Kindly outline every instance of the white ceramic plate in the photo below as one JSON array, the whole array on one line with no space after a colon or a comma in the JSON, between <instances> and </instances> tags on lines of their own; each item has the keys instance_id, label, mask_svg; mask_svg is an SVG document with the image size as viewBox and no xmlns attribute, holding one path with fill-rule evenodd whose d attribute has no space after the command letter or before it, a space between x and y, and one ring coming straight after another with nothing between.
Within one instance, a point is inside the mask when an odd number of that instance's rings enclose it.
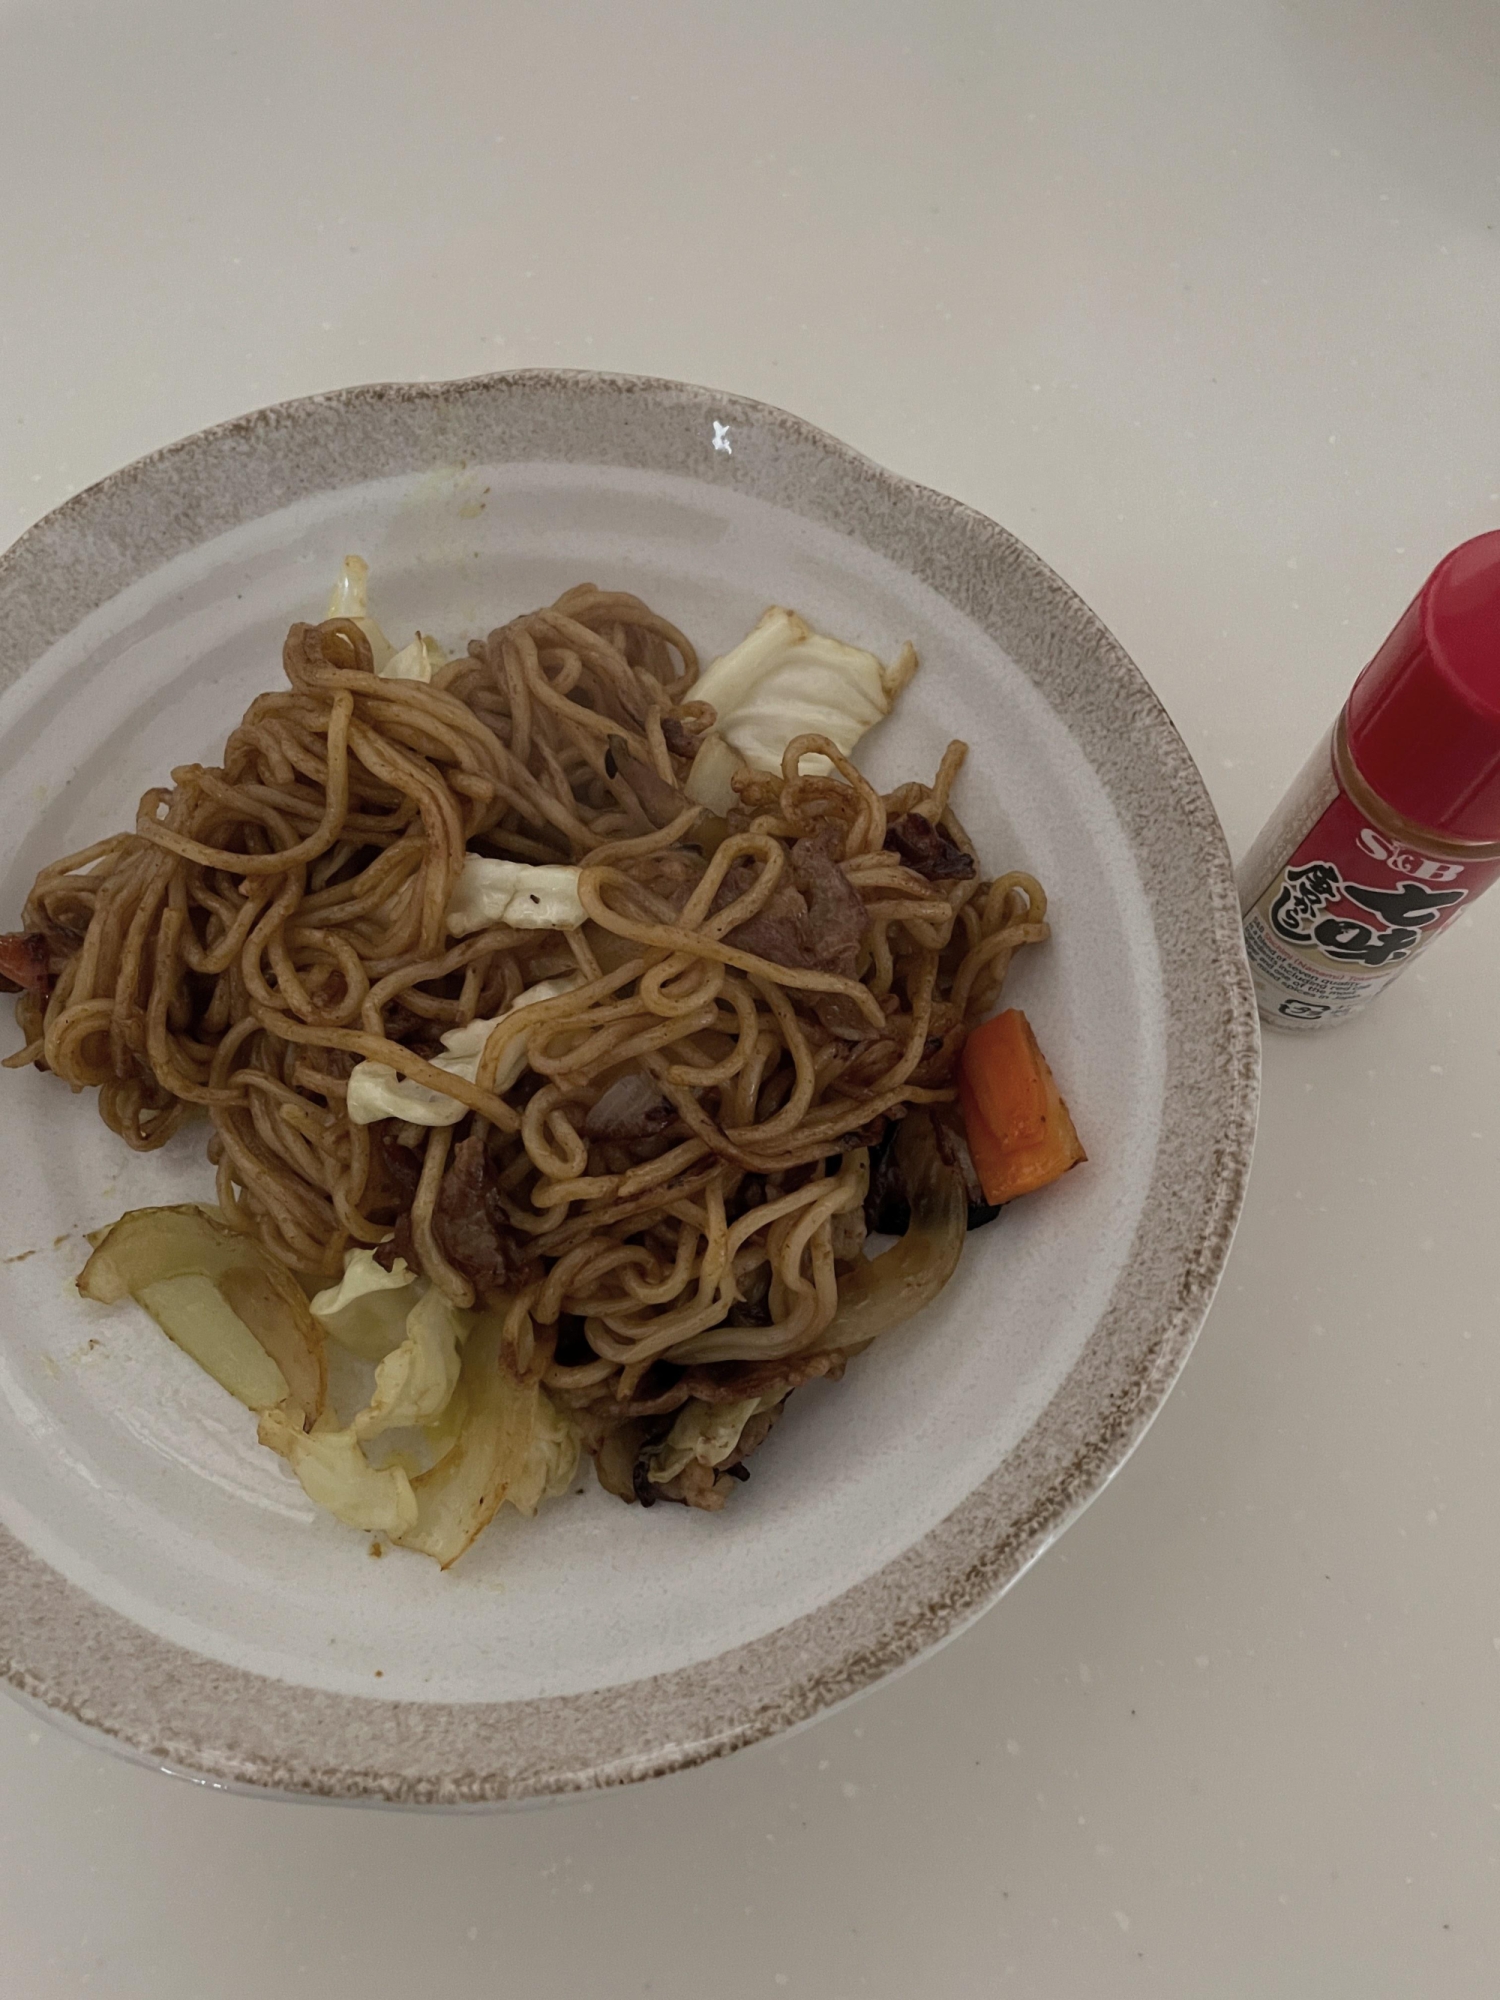
<instances>
[{"instance_id":1,"label":"white ceramic plate","mask_svg":"<svg viewBox=\"0 0 1500 2000\"><path fill-rule=\"evenodd\" d=\"M973 746L957 803L991 868L1030 868L1052 896L1055 940L1018 961L1007 995L1029 1011L1083 1132L1090 1164L973 1239L939 1304L856 1361L842 1384L804 1389L725 1513L626 1509L588 1481L530 1525L507 1516L450 1575L403 1551L371 1562L366 1538L315 1512L246 1414L134 1310L89 1307L72 1289L87 1231L131 1206L211 1195L200 1126L149 1157L127 1153L81 1098L34 1071L0 1074L0 1614L11 1683L136 1754L229 1783L410 1802L500 1801L617 1781L693 1762L806 1718L947 1637L1000 1592L1110 1476L1159 1406L1206 1310L1236 1219L1253 1136L1258 1046L1226 850L1196 770L1146 685L1085 607L1022 546L979 516L882 471L785 414L705 391L619 377L518 375L447 385L356 390L264 412L187 441L71 500L0 560L0 919L13 923L39 864L131 821L138 795L180 761L211 760L252 695L277 681L286 625L318 616L346 551L369 557L376 613L391 633L432 630L451 647L583 579L639 592L713 656L775 600L888 657L910 637L924 664L894 718L866 740L861 761L881 783L930 772L953 734Z\"/></svg>"}]
</instances>

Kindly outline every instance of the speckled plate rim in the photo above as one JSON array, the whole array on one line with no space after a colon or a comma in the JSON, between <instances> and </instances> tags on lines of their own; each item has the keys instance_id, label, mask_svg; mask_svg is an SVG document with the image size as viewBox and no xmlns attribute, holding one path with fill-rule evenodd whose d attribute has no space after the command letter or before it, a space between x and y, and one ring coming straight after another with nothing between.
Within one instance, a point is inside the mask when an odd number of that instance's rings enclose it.
<instances>
[{"instance_id":1,"label":"speckled plate rim","mask_svg":"<svg viewBox=\"0 0 1500 2000\"><path fill-rule=\"evenodd\" d=\"M892 1562L807 1616L701 1664L591 1693L495 1704L421 1703L313 1691L222 1665L154 1635L91 1598L0 1528L0 1668L11 1688L131 1756L222 1787L434 1807L522 1802L646 1778L704 1761L806 1721L911 1662L964 1627L1000 1595L1100 1490L1142 1437L1188 1355L1225 1263L1248 1177L1258 1103L1259 1035L1227 845L1193 759L1136 667L1080 598L1011 534L968 507L888 471L805 422L771 406L663 379L527 370L442 383L364 385L263 409L196 434L116 472L42 519L0 559L0 688L119 591L212 536L314 493L450 462L562 461L674 473L729 485L853 537L921 579L992 636L1060 711L1104 786L1132 848L1151 911L1163 973L1167 1059L1161 1129L1138 1234L1117 1286L1072 1370L1021 1443L950 1515ZM719 424L742 442L732 454L708 448Z\"/></svg>"}]
</instances>

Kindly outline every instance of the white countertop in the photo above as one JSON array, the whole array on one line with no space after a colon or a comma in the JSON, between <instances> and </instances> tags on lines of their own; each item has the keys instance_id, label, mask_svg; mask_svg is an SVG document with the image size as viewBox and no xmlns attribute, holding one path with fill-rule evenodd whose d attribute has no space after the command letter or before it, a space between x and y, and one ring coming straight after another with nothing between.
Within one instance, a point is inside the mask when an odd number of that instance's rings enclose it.
<instances>
[{"instance_id":1,"label":"white countertop","mask_svg":"<svg viewBox=\"0 0 1500 2000\"><path fill-rule=\"evenodd\" d=\"M134 456L242 409L334 385L546 363L677 375L775 401L1014 528L1081 591L1131 651L1184 733L1240 852L1421 578L1448 545L1500 521L1500 18L1486 0L1063 0L1046 7L958 0L591 0L29 4L0 0L0 544L73 491ZM1256 1171L1230 1269L1188 1371L1138 1454L1058 1547L974 1630L906 1676L797 1736L660 1784L510 1817L434 1818L219 1797L82 1748L12 1702L0 1703L0 1951L6 2000L236 2000L396 1994L955 2000L998 1992L1161 2000L1493 1995L1500 1975L1500 1285L1499 896L1470 917L1361 1022L1308 1041L1269 1040Z\"/></svg>"}]
</instances>

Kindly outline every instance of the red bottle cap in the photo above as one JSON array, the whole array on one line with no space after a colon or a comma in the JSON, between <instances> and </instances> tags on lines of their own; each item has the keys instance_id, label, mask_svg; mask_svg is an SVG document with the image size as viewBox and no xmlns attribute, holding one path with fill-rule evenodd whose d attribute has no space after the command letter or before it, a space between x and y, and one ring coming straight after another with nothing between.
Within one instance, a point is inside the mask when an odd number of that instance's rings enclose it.
<instances>
[{"instance_id":1,"label":"red bottle cap","mask_svg":"<svg viewBox=\"0 0 1500 2000\"><path fill-rule=\"evenodd\" d=\"M1351 692L1346 710L1350 756L1372 790L1400 815L1452 841L1500 842L1500 531L1492 531L1458 546L1437 566Z\"/></svg>"}]
</instances>

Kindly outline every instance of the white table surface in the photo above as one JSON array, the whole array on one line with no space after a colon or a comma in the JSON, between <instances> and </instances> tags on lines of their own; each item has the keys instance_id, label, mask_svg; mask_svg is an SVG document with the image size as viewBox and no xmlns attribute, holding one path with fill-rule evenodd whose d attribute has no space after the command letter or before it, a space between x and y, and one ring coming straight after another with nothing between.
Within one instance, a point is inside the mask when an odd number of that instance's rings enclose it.
<instances>
[{"instance_id":1,"label":"white table surface","mask_svg":"<svg viewBox=\"0 0 1500 2000\"><path fill-rule=\"evenodd\" d=\"M1074 583L1122 639L1175 717L1241 850L1424 573L1447 546L1500 520L1500 17L1490 0L1011 0L592 0L241 0L0 4L0 543L84 484L148 449L243 409L339 384L555 363L679 376L773 400L1011 526ZM0 1703L0 1988L8 2000L470 1995L967 2000L967 1996L1492 1996L1500 1983L1500 1565L1497 896L1359 1022L1318 1041L1270 1040L1254 1181L1226 1280L1186 1374L1138 1455L1057 1548L969 1634L901 1679L795 1737L664 1783L525 1814L451 1819L214 1796L83 1748L13 1702Z\"/></svg>"}]
</instances>

